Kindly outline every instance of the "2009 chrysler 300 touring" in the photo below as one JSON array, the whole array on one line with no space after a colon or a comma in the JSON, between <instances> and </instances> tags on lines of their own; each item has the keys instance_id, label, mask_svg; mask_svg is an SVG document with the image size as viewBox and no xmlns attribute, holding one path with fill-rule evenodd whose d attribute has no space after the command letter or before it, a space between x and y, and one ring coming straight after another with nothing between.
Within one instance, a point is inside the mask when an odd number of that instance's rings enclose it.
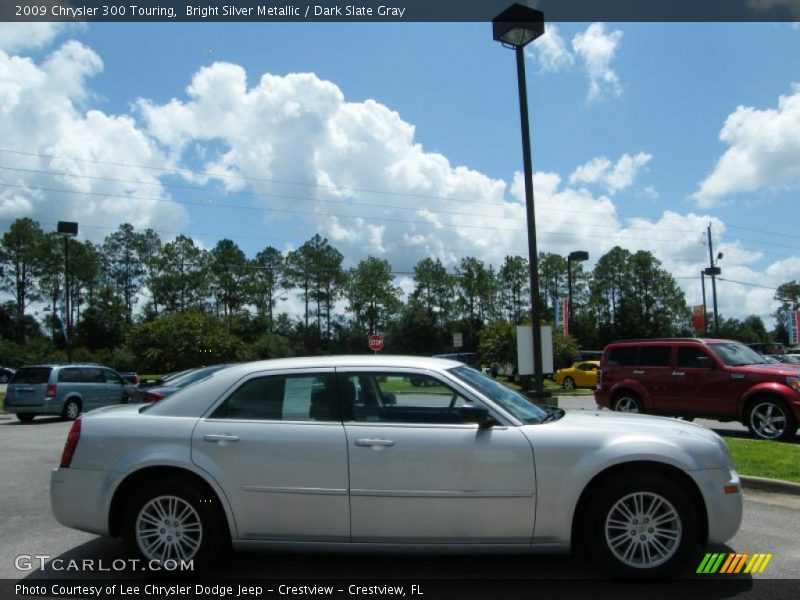
<instances>
[{"instance_id":1,"label":"2009 chrysler 300 touring","mask_svg":"<svg viewBox=\"0 0 800 600\"><path fill-rule=\"evenodd\" d=\"M661 576L680 567L699 544L726 542L739 530L742 507L739 478L724 443L713 431L671 419L616 413L543 409L474 369L452 360L413 357L341 356L264 361L228 367L156 404L103 407L77 420L69 434L59 468L52 473L51 496L54 513L63 525L104 535L123 536L132 551L149 560L186 559L209 562L223 548L294 547L444 551L467 548L477 551L566 552L573 546L620 574Z\"/></svg>"}]
</instances>

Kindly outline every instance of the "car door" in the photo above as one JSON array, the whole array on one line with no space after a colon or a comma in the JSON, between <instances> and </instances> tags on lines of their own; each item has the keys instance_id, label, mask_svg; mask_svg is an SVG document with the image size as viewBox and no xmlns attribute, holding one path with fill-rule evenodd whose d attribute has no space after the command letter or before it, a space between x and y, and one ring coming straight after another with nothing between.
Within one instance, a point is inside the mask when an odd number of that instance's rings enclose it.
<instances>
[{"instance_id":1,"label":"car door","mask_svg":"<svg viewBox=\"0 0 800 600\"><path fill-rule=\"evenodd\" d=\"M105 405L114 404L118 404L122 403L122 399L125 391L125 382L121 376L113 370L105 368L102 371L104 377L105 385L103 392L103 401Z\"/></svg>"},{"instance_id":2,"label":"car door","mask_svg":"<svg viewBox=\"0 0 800 600\"><path fill-rule=\"evenodd\" d=\"M476 424L458 421L459 407L480 405L480 401L450 384L423 371L364 369L338 369L339 390L344 412L349 453L352 542L429 543L531 543L535 512L535 480L532 446L519 429L512 426L481 428ZM412 378L423 383L418 386L411 384Z\"/></svg>"},{"instance_id":3,"label":"car door","mask_svg":"<svg viewBox=\"0 0 800 600\"><path fill-rule=\"evenodd\" d=\"M579 363L575 371L576 377L576 383L578 387L589 388L595 388L597 384L597 371L598 367L597 364L590 362Z\"/></svg>"},{"instance_id":4,"label":"car door","mask_svg":"<svg viewBox=\"0 0 800 600\"><path fill-rule=\"evenodd\" d=\"M748 385L744 378L731 373L704 348L694 345L680 345L677 350L676 368L674 374L682 379L680 394L675 393L679 403L679 413L688 416L734 417L736 404Z\"/></svg>"},{"instance_id":5,"label":"car door","mask_svg":"<svg viewBox=\"0 0 800 600\"><path fill-rule=\"evenodd\" d=\"M638 380L647 392L645 403L645 410L654 412L668 414L673 414L675 410L675 403L672 393L673 388L672 361L672 346L668 344L643 344L640 349L636 368L633 371L633 377Z\"/></svg>"},{"instance_id":6,"label":"car door","mask_svg":"<svg viewBox=\"0 0 800 600\"><path fill-rule=\"evenodd\" d=\"M230 501L240 539L348 542L350 535L350 515L348 498L347 445L336 396L333 370L317 369L310 372L289 371L255 374L241 381L208 416L199 421L192 435L192 461L218 481Z\"/></svg>"},{"instance_id":7,"label":"car door","mask_svg":"<svg viewBox=\"0 0 800 600\"><path fill-rule=\"evenodd\" d=\"M76 390L80 393L83 405L83 412L87 412L96 408L106 405L106 388L105 377L101 368L97 367L84 367L80 369L80 381L82 382L75 385Z\"/></svg>"}]
</instances>

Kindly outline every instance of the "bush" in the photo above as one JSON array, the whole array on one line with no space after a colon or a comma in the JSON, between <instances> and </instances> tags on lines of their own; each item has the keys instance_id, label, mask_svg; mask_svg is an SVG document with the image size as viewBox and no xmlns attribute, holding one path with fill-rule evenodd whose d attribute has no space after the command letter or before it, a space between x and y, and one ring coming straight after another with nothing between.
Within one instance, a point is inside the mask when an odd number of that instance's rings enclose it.
<instances>
[{"instance_id":1,"label":"bush","mask_svg":"<svg viewBox=\"0 0 800 600\"><path fill-rule=\"evenodd\" d=\"M218 363L238 362L247 359L247 351L242 341L228 333L224 325L215 318L200 311L190 311L183 313L164 316L154 321L136 326L127 336L127 351L131 354L119 355L120 360L133 358L140 371L161 373L175 371Z\"/></svg>"}]
</instances>

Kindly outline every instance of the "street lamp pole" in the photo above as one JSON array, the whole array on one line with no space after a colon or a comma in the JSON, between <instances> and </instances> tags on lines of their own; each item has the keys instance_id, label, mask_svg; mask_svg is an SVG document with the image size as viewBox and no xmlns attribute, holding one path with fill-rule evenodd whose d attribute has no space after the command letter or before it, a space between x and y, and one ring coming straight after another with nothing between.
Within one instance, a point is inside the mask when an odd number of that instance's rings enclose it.
<instances>
[{"instance_id":1,"label":"street lamp pole","mask_svg":"<svg viewBox=\"0 0 800 600\"><path fill-rule=\"evenodd\" d=\"M529 263L534 370L534 397L548 397L549 393L544 392L543 387L541 324L541 314L539 296L539 284L538 255L536 237L530 137L524 55L524 46L544 34L544 17L542 12L521 4L514 4L493 19L493 38L504 46L515 49L519 97L523 156Z\"/></svg>"},{"instance_id":2,"label":"street lamp pole","mask_svg":"<svg viewBox=\"0 0 800 600\"><path fill-rule=\"evenodd\" d=\"M572 283L571 262L582 262L589 259L589 253L585 251L573 251L567 256L568 274L568 295L567 314L568 324L572 319L573 314L572 309ZM568 327L567 333L569 333L572 327Z\"/></svg>"},{"instance_id":3,"label":"street lamp pole","mask_svg":"<svg viewBox=\"0 0 800 600\"><path fill-rule=\"evenodd\" d=\"M65 281L65 300L64 304L65 316L63 326L65 330L65 348L68 362L72 363L72 329L70 303L69 261L69 238L77 236L78 230L78 223L59 221L57 225L57 233L63 237L64 241L65 269L64 277Z\"/></svg>"}]
</instances>

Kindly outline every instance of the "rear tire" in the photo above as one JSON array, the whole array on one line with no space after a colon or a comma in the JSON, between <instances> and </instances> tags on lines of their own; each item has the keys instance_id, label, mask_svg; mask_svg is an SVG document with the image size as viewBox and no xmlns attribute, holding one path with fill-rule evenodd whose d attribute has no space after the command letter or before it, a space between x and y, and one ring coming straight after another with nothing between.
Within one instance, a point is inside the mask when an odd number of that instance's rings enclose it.
<instances>
[{"instance_id":1,"label":"rear tire","mask_svg":"<svg viewBox=\"0 0 800 600\"><path fill-rule=\"evenodd\" d=\"M630 474L620 475L606 482L593 496L585 522L586 539L589 551L600 567L626 577L641 578L657 578L672 574L685 565L694 553L698 538L697 514L688 494L664 475L638 472L634 476Z\"/></svg>"},{"instance_id":2,"label":"rear tire","mask_svg":"<svg viewBox=\"0 0 800 600\"><path fill-rule=\"evenodd\" d=\"M146 561L164 562L170 560L193 560L195 567L207 568L213 566L229 546L229 537L226 518L215 495L197 484L187 481L162 481L146 484L135 493L124 512L122 527L123 537L130 552L137 555Z\"/></svg>"},{"instance_id":3,"label":"rear tire","mask_svg":"<svg viewBox=\"0 0 800 600\"><path fill-rule=\"evenodd\" d=\"M34 420L35 414L29 413L17 413L17 418L20 422L25 423L30 423Z\"/></svg>"},{"instance_id":4,"label":"rear tire","mask_svg":"<svg viewBox=\"0 0 800 600\"><path fill-rule=\"evenodd\" d=\"M564 383L563 387L567 390L572 390L576 389L576 385L574 379L570 377L566 377L564 381Z\"/></svg>"},{"instance_id":5,"label":"rear tire","mask_svg":"<svg viewBox=\"0 0 800 600\"><path fill-rule=\"evenodd\" d=\"M746 425L753 436L763 440L775 440L786 441L793 438L797 429L797 423L791 410L780 400L769 398L759 398L752 402L747 414Z\"/></svg>"},{"instance_id":6,"label":"rear tire","mask_svg":"<svg viewBox=\"0 0 800 600\"><path fill-rule=\"evenodd\" d=\"M645 413L643 405L640 399L636 394L626 391L617 396L614 400L612 409L619 412L633 413L638 414Z\"/></svg>"},{"instance_id":7,"label":"rear tire","mask_svg":"<svg viewBox=\"0 0 800 600\"><path fill-rule=\"evenodd\" d=\"M74 398L67 401L64 406L62 410L61 417L64 420L73 421L80 415L82 407L81 402L77 399Z\"/></svg>"}]
</instances>

